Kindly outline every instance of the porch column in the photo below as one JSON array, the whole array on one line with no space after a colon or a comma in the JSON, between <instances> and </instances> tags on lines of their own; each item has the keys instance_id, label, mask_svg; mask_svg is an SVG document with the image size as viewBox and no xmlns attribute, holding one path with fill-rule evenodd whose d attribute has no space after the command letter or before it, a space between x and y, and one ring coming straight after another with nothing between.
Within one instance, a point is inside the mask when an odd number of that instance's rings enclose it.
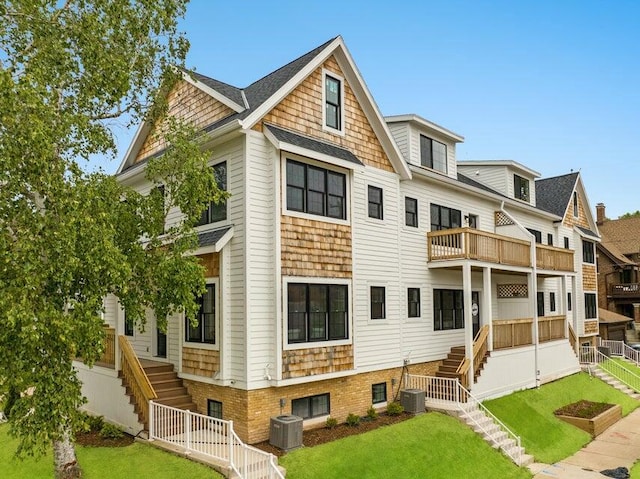
<instances>
[{"instance_id":1,"label":"porch column","mask_svg":"<svg viewBox=\"0 0 640 479\"><path fill-rule=\"evenodd\" d=\"M471 265L467 262L465 262L462 268L463 276L463 298L464 316L465 338L465 354L469 361L468 380L469 390L473 384L473 379L475 367L473 363L473 327L472 304Z\"/></svg>"},{"instance_id":2,"label":"porch column","mask_svg":"<svg viewBox=\"0 0 640 479\"><path fill-rule=\"evenodd\" d=\"M539 376L538 353L539 339L537 309L536 305L537 299L537 276L534 271L527 274L528 286L530 296L529 304L530 314L533 319L533 327L532 336L534 348L534 381L537 388L539 385Z\"/></svg>"},{"instance_id":3,"label":"porch column","mask_svg":"<svg viewBox=\"0 0 640 479\"><path fill-rule=\"evenodd\" d=\"M115 362L114 366L116 371L121 371L121 355L119 341L119 336L124 334L124 310L118 298L117 302L116 319L114 345Z\"/></svg>"},{"instance_id":4,"label":"porch column","mask_svg":"<svg viewBox=\"0 0 640 479\"><path fill-rule=\"evenodd\" d=\"M483 318L482 322L489 326L488 341L487 347L489 351L493 351L493 342L492 309L492 269L489 267L484 267L482 272L483 276L483 293L481 307L481 318Z\"/></svg>"},{"instance_id":5,"label":"porch column","mask_svg":"<svg viewBox=\"0 0 640 479\"><path fill-rule=\"evenodd\" d=\"M571 276L571 281L572 311L571 309L572 317L572 322L574 331L578 340L581 336L581 332L578 327L578 322L577 307L578 303L577 292L577 281L576 276Z\"/></svg>"},{"instance_id":6,"label":"porch column","mask_svg":"<svg viewBox=\"0 0 640 479\"><path fill-rule=\"evenodd\" d=\"M565 319L564 334L565 338L569 338L568 325L569 318L568 301L567 297L568 293L568 276L564 275L561 280L561 299L560 304L563 305L561 311L565 314Z\"/></svg>"}]
</instances>

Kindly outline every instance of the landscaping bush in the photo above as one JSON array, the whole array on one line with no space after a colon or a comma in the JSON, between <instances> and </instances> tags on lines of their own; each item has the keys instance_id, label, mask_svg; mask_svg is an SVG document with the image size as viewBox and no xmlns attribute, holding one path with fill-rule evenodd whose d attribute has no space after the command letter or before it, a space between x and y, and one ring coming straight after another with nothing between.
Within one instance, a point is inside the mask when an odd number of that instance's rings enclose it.
<instances>
[{"instance_id":1,"label":"landscaping bush","mask_svg":"<svg viewBox=\"0 0 640 479\"><path fill-rule=\"evenodd\" d=\"M338 423L337 419L332 417L328 417L326 421L326 426L328 429L332 429L336 427Z\"/></svg>"},{"instance_id":2,"label":"landscaping bush","mask_svg":"<svg viewBox=\"0 0 640 479\"><path fill-rule=\"evenodd\" d=\"M91 431L101 431L103 428L105 424L103 416L95 416L87 414L85 420L88 426Z\"/></svg>"},{"instance_id":3,"label":"landscaping bush","mask_svg":"<svg viewBox=\"0 0 640 479\"><path fill-rule=\"evenodd\" d=\"M352 413L349 413L349 414L346 419L346 424L353 427L358 426L360 422L360 416Z\"/></svg>"},{"instance_id":4,"label":"landscaping bush","mask_svg":"<svg viewBox=\"0 0 640 479\"><path fill-rule=\"evenodd\" d=\"M378 413L374 407L372 405L367 411L367 418L370 418L368 419L373 420L377 418L378 417Z\"/></svg>"},{"instance_id":5,"label":"landscaping bush","mask_svg":"<svg viewBox=\"0 0 640 479\"><path fill-rule=\"evenodd\" d=\"M116 426L109 423L105 423L100 430L100 436L103 438L117 439L122 438L124 434L123 431Z\"/></svg>"},{"instance_id":6,"label":"landscaping bush","mask_svg":"<svg viewBox=\"0 0 640 479\"><path fill-rule=\"evenodd\" d=\"M3 408L0 408L4 413L7 418L9 418L11 414L11 411L15 403L19 398L19 394L16 389L10 387L4 399Z\"/></svg>"},{"instance_id":7,"label":"landscaping bush","mask_svg":"<svg viewBox=\"0 0 640 479\"><path fill-rule=\"evenodd\" d=\"M387 409L387 413L392 416L396 416L402 414L404 411L404 407L398 402L393 402L388 404Z\"/></svg>"}]
</instances>

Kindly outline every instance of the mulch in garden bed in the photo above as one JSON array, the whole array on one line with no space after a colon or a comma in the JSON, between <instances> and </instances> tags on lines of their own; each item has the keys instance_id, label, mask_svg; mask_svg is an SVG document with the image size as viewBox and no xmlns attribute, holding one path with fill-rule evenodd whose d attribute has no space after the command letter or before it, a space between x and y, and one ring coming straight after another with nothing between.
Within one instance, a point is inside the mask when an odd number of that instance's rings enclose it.
<instances>
[{"instance_id":1,"label":"mulch in garden bed","mask_svg":"<svg viewBox=\"0 0 640 479\"><path fill-rule=\"evenodd\" d=\"M554 415L560 415L581 418L586 419L590 419L615 406L612 404L605 403L586 401L588 400L583 400L564 406L554 411Z\"/></svg>"},{"instance_id":2,"label":"mulch in garden bed","mask_svg":"<svg viewBox=\"0 0 640 479\"><path fill-rule=\"evenodd\" d=\"M118 438L103 438L98 431L90 431L86 432L78 433L76 437L76 443L80 445L94 447L123 447L131 445L134 441L134 437L124 432L122 437Z\"/></svg>"},{"instance_id":3,"label":"mulch in garden bed","mask_svg":"<svg viewBox=\"0 0 640 479\"><path fill-rule=\"evenodd\" d=\"M303 431L303 445L307 447L311 447L346 437L364 433L381 427L398 423L414 417L412 414L404 413L395 416L391 416L385 413L381 413L376 419L370 419L365 417L361 418L360 423L356 426L350 426L346 424L340 424L332 428L322 427L315 429ZM273 454L279 457L285 454L286 452L269 444L269 440L259 443L253 445L260 449Z\"/></svg>"}]
</instances>

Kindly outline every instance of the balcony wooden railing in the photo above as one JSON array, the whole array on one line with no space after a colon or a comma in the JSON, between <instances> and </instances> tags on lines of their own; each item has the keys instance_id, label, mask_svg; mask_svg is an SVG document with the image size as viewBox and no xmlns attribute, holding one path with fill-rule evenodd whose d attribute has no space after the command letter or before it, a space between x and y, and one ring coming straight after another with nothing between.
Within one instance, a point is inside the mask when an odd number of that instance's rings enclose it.
<instances>
[{"instance_id":1,"label":"balcony wooden railing","mask_svg":"<svg viewBox=\"0 0 640 479\"><path fill-rule=\"evenodd\" d=\"M149 401L157 398L156 393L144 371L132 347L127 339L123 334L118 337L121 354L121 362L122 374L124 379L131 390L136 404L142 415L145 424L149 421Z\"/></svg>"},{"instance_id":2,"label":"balcony wooden railing","mask_svg":"<svg viewBox=\"0 0 640 479\"><path fill-rule=\"evenodd\" d=\"M482 360L488 349L487 341L488 343L489 326L485 324L479 331L474 339L473 346L474 368L474 378L476 377L482 365ZM457 368L456 373L461 384L466 388L469 386L468 373L470 366L470 362L468 358L465 358Z\"/></svg>"},{"instance_id":3,"label":"balcony wooden railing","mask_svg":"<svg viewBox=\"0 0 640 479\"><path fill-rule=\"evenodd\" d=\"M427 236L429 261L443 261L457 259L471 259L506 265L527 267L531 267L530 243L525 240L517 239L471 228L457 228L444 230L428 232ZM559 271L573 271L574 251L555 247L537 244L536 249L536 266L541 269Z\"/></svg>"},{"instance_id":4,"label":"balcony wooden railing","mask_svg":"<svg viewBox=\"0 0 640 479\"><path fill-rule=\"evenodd\" d=\"M558 271L574 271L574 250L566 249L540 244L536 244L536 266L540 269Z\"/></svg>"},{"instance_id":5,"label":"balcony wooden railing","mask_svg":"<svg viewBox=\"0 0 640 479\"><path fill-rule=\"evenodd\" d=\"M577 337L573 328L571 324L570 323L568 324L569 340L570 344L575 353L577 354L577 343L578 345Z\"/></svg>"},{"instance_id":6,"label":"balcony wooden railing","mask_svg":"<svg viewBox=\"0 0 640 479\"><path fill-rule=\"evenodd\" d=\"M104 327L105 334L105 338L104 343L105 348L101 357L98 362L101 366L105 366L115 368L115 329L106 325Z\"/></svg>"},{"instance_id":7,"label":"balcony wooden railing","mask_svg":"<svg viewBox=\"0 0 640 479\"><path fill-rule=\"evenodd\" d=\"M614 298L627 298L640 297L640 283L625 283L621 284L613 284L609 285L609 295Z\"/></svg>"},{"instance_id":8,"label":"balcony wooden railing","mask_svg":"<svg viewBox=\"0 0 640 479\"><path fill-rule=\"evenodd\" d=\"M538 318L538 330L539 342L543 342L561 339L565 339L565 328L566 316L546 316Z\"/></svg>"},{"instance_id":9,"label":"balcony wooden railing","mask_svg":"<svg viewBox=\"0 0 640 479\"><path fill-rule=\"evenodd\" d=\"M533 334L532 330L533 318L522 318L524 319L498 320L492 322L493 330L493 350L510 348L533 344Z\"/></svg>"}]
</instances>

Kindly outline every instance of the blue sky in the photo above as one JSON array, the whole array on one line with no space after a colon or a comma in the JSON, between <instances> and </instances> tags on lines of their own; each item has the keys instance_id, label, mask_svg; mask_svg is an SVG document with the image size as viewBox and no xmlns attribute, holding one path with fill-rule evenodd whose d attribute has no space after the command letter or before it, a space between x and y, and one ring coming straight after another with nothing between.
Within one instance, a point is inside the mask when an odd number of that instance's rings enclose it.
<instances>
[{"instance_id":1,"label":"blue sky","mask_svg":"<svg viewBox=\"0 0 640 479\"><path fill-rule=\"evenodd\" d=\"M466 137L457 150L457 159L513 159L549 177L580 169L592 207L603 201L611 218L640 209L640 137L640 1L555 0L523 1L334 1L243 1L191 0L182 27L192 44L187 65L206 75L240 87L245 86L339 34L343 38L383 115L415 113ZM120 160L133 133L119 129ZM118 160L102 165L107 172L116 171Z\"/></svg>"}]
</instances>

